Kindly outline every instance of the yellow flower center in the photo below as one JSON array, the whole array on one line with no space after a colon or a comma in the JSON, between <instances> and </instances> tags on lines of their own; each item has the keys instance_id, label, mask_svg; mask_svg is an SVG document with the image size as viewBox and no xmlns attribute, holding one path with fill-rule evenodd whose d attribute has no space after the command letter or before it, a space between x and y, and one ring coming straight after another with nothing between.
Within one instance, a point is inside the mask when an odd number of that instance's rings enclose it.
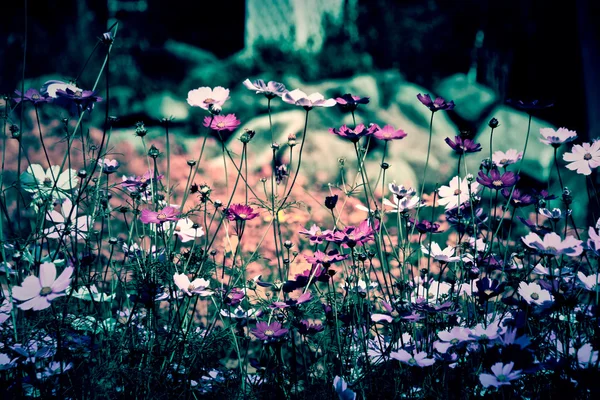
<instances>
[{"instance_id":1,"label":"yellow flower center","mask_svg":"<svg viewBox=\"0 0 600 400\"><path fill-rule=\"evenodd\" d=\"M239 216L241 219L245 219L247 218L247 214L245 213L240 213Z\"/></svg>"},{"instance_id":2,"label":"yellow flower center","mask_svg":"<svg viewBox=\"0 0 600 400\"><path fill-rule=\"evenodd\" d=\"M167 217L165 213L159 213L156 218L157 218L157 219L162 221L167 219Z\"/></svg>"},{"instance_id":3,"label":"yellow flower center","mask_svg":"<svg viewBox=\"0 0 600 400\"><path fill-rule=\"evenodd\" d=\"M501 159L499 163L502 164L504 164L508 162L508 159L504 158L505 159Z\"/></svg>"},{"instance_id":4,"label":"yellow flower center","mask_svg":"<svg viewBox=\"0 0 600 400\"><path fill-rule=\"evenodd\" d=\"M77 91L74 93L74 97L81 98L82 96L82 91Z\"/></svg>"},{"instance_id":5,"label":"yellow flower center","mask_svg":"<svg viewBox=\"0 0 600 400\"><path fill-rule=\"evenodd\" d=\"M273 336L275 332L272 330L269 329L267 330L263 333L267 336Z\"/></svg>"},{"instance_id":6,"label":"yellow flower center","mask_svg":"<svg viewBox=\"0 0 600 400\"><path fill-rule=\"evenodd\" d=\"M40 99L40 95L36 94L33 94L32 97L32 99L36 100Z\"/></svg>"},{"instance_id":7,"label":"yellow flower center","mask_svg":"<svg viewBox=\"0 0 600 400\"><path fill-rule=\"evenodd\" d=\"M224 122L220 122L215 125L220 128L226 127L225 126Z\"/></svg>"},{"instance_id":8,"label":"yellow flower center","mask_svg":"<svg viewBox=\"0 0 600 400\"><path fill-rule=\"evenodd\" d=\"M52 291L51 287L42 287L42 288L39 293L40 296L45 296L51 293L52 293Z\"/></svg>"},{"instance_id":9,"label":"yellow flower center","mask_svg":"<svg viewBox=\"0 0 600 400\"><path fill-rule=\"evenodd\" d=\"M493 186L497 187L501 187L503 186L503 182L500 180L495 180L492 182Z\"/></svg>"}]
</instances>

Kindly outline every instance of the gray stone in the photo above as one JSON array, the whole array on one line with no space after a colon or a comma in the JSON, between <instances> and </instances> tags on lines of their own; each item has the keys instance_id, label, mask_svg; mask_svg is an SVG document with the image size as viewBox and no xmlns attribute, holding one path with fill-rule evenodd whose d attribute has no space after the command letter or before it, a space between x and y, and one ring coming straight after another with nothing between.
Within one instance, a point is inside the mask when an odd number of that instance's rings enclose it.
<instances>
[{"instance_id":1,"label":"gray stone","mask_svg":"<svg viewBox=\"0 0 600 400\"><path fill-rule=\"evenodd\" d=\"M493 90L475 82L470 82L465 74L460 73L448 77L442 80L436 87L436 92L446 100L453 100L456 105L454 111L462 118L473 122L479 120L489 108L493 105L496 100L496 96Z\"/></svg>"}]
</instances>

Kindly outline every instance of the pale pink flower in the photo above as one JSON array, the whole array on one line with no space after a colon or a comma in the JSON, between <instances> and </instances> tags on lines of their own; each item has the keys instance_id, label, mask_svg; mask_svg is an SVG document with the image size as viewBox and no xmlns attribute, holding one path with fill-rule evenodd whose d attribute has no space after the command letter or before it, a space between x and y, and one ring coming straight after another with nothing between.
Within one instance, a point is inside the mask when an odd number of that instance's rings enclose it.
<instances>
[{"instance_id":1,"label":"pale pink flower","mask_svg":"<svg viewBox=\"0 0 600 400\"><path fill-rule=\"evenodd\" d=\"M299 89L295 89L295 90L285 93L282 98L284 102L295 105L301 106L308 110L314 107L333 107L338 103L333 99L325 99L323 95L319 93L313 93L309 95Z\"/></svg>"},{"instance_id":2,"label":"pale pink flower","mask_svg":"<svg viewBox=\"0 0 600 400\"><path fill-rule=\"evenodd\" d=\"M505 385L511 385L511 381L521 378L521 370L513 371L514 363L515 362L511 362L505 365L500 362L498 362L491 367L493 375L484 373L480 374L479 378L482 385L487 388L487 387L492 386L497 387Z\"/></svg>"},{"instance_id":3,"label":"pale pink flower","mask_svg":"<svg viewBox=\"0 0 600 400\"><path fill-rule=\"evenodd\" d=\"M532 232L522 238L522 241L529 247L536 250L541 254L549 254L557 256L564 255L573 257L578 256L583 252L582 241L576 239L572 236L567 236L564 241L563 241L559 235L553 232L546 234L542 240L538 234Z\"/></svg>"},{"instance_id":4,"label":"pale pink flower","mask_svg":"<svg viewBox=\"0 0 600 400\"><path fill-rule=\"evenodd\" d=\"M518 151L514 149L510 149L505 152L499 151L494 152L492 156L492 160L497 166L502 167L506 167L517 162L522 159L523 153Z\"/></svg>"},{"instance_id":5,"label":"pale pink flower","mask_svg":"<svg viewBox=\"0 0 600 400\"><path fill-rule=\"evenodd\" d=\"M206 110L212 109L216 108L220 110L223 105L229 98L229 89L226 89L220 86L218 86L213 89L209 87L202 87L189 91L187 101L190 106L196 106Z\"/></svg>"},{"instance_id":6,"label":"pale pink flower","mask_svg":"<svg viewBox=\"0 0 600 400\"><path fill-rule=\"evenodd\" d=\"M186 274L179 274L175 273L173 276L174 282L178 288L188 295L188 296L192 296L193 294L197 294L201 296L208 296L212 294L212 291L206 290L210 285L209 281L202 278L197 278L193 280L195 281L190 281Z\"/></svg>"},{"instance_id":7,"label":"pale pink flower","mask_svg":"<svg viewBox=\"0 0 600 400\"><path fill-rule=\"evenodd\" d=\"M395 359L403 363L413 366L425 367L433 365L435 363L435 359L427 358L427 352L420 352L413 355L403 349L398 350L398 351L390 353L390 358Z\"/></svg>"},{"instance_id":8,"label":"pale pink flower","mask_svg":"<svg viewBox=\"0 0 600 400\"><path fill-rule=\"evenodd\" d=\"M23 302L17 306L24 310L34 309L34 311L41 310L50 307L50 302L57 298L65 295L65 291L71 282L71 277L74 267L66 267L58 278L56 276L56 268L54 263L47 262L40 265L40 273L39 277L29 276L24 280L21 286L16 286L12 288L13 298Z\"/></svg>"},{"instance_id":9,"label":"pale pink flower","mask_svg":"<svg viewBox=\"0 0 600 400\"><path fill-rule=\"evenodd\" d=\"M600 164L600 141L597 140L592 143L584 143L580 145L575 144L572 148L570 153L563 153L563 159L570 163L565 166L571 170L575 170L578 174L589 175L592 173L592 169L597 168Z\"/></svg>"},{"instance_id":10,"label":"pale pink flower","mask_svg":"<svg viewBox=\"0 0 600 400\"><path fill-rule=\"evenodd\" d=\"M577 138L577 132L569 130L565 128L560 128L556 131L551 128L540 128L540 134L544 137L540 141L545 144L555 146L559 146L564 143L571 142Z\"/></svg>"}]
</instances>

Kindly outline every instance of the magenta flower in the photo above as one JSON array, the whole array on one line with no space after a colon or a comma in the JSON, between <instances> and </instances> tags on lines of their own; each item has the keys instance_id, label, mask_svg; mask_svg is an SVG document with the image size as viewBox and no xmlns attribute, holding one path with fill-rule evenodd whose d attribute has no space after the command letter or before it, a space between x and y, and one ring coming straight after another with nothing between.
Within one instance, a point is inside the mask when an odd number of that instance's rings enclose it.
<instances>
[{"instance_id":1,"label":"magenta flower","mask_svg":"<svg viewBox=\"0 0 600 400\"><path fill-rule=\"evenodd\" d=\"M574 145L572 148L570 153L563 153L563 159L570 163L565 166L571 170L575 170L578 174L591 175L593 169L600 166L600 141L596 140L592 144L588 143L582 143L582 145Z\"/></svg>"},{"instance_id":2,"label":"magenta flower","mask_svg":"<svg viewBox=\"0 0 600 400\"><path fill-rule=\"evenodd\" d=\"M152 223L157 224L161 224L168 221L178 221L180 218L180 214L179 210L172 206L168 206L157 212L152 211L148 209L144 209L141 213L140 220L145 224L150 224Z\"/></svg>"},{"instance_id":3,"label":"magenta flower","mask_svg":"<svg viewBox=\"0 0 600 400\"><path fill-rule=\"evenodd\" d=\"M203 125L212 129L219 132L225 130L232 131L238 127L242 123L236 118L235 114L229 114L225 116L217 115L209 117L209 116L205 117Z\"/></svg>"},{"instance_id":4,"label":"magenta flower","mask_svg":"<svg viewBox=\"0 0 600 400\"><path fill-rule=\"evenodd\" d=\"M345 248L353 248L357 246L361 246L374 239L375 230L369 225L369 220L364 220L358 227L354 226L347 226L344 230L336 232L325 240L328 240L341 245Z\"/></svg>"},{"instance_id":5,"label":"magenta flower","mask_svg":"<svg viewBox=\"0 0 600 400\"><path fill-rule=\"evenodd\" d=\"M282 327L280 323L275 321L270 324L266 324L268 323L261 321L256 323L256 328L251 330L251 333L256 337L261 340L272 341L284 336L288 333L288 329Z\"/></svg>"},{"instance_id":6,"label":"magenta flower","mask_svg":"<svg viewBox=\"0 0 600 400\"><path fill-rule=\"evenodd\" d=\"M518 208L527 206L532 204L537 201L530 195L522 192L518 189L515 188L512 192L512 197L510 201L512 206ZM507 189L503 189L501 192L504 197L508 199L510 195L511 190Z\"/></svg>"},{"instance_id":7,"label":"magenta flower","mask_svg":"<svg viewBox=\"0 0 600 400\"><path fill-rule=\"evenodd\" d=\"M258 216L260 213L254 212L253 208L247 205L239 204L232 204L226 211L226 217L231 221L244 221L251 220Z\"/></svg>"},{"instance_id":8,"label":"magenta flower","mask_svg":"<svg viewBox=\"0 0 600 400\"><path fill-rule=\"evenodd\" d=\"M487 176L483 171L479 171L477 179L477 182L486 187L492 189L499 190L511 187L519 180L519 176L514 173L510 171L506 172L501 175L496 168L492 168L490 172L490 176Z\"/></svg>"},{"instance_id":9,"label":"magenta flower","mask_svg":"<svg viewBox=\"0 0 600 400\"><path fill-rule=\"evenodd\" d=\"M322 264L326 269L333 263L339 262L348 259L349 255L345 255L341 254L336 250L332 250L327 253L317 250L313 256L305 256L305 258L309 263L313 264Z\"/></svg>"},{"instance_id":10,"label":"magenta flower","mask_svg":"<svg viewBox=\"0 0 600 400\"><path fill-rule=\"evenodd\" d=\"M345 94L340 97L335 98L336 103L345 111L355 111L359 104L369 104L369 97L362 97L350 94Z\"/></svg>"},{"instance_id":11,"label":"magenta flower","mask_svg":"<svg viewBox=\"0 0 600 400\"><path fill-rule=\"evenodd\" d=\"M301 320L299 323L298 328L298 332L302 335L311 335L315 334L324 330L324 326L320 322L318 323L311 323L307 320Z\"/></svg>"},{"instance_id":12,"label":"magenta flower","mask_svg":"<svg viewBox=\"0 0 600 400\"><path fill-rule=\"evenodd\" d=\"M196 106L206 110L211 110L220 111L222 106L229 98L229 89L226 89L220 86L218 86L213 89L209 87L202 87L189 91L187 101L190 106Z\"/></svg>"},{"instance_id":13,"label":"magenta flower","mask_svg":"<svg viewBox=\"0 0 600 400\"><path fill-rule=\"evenodd\" d=\"M442 97L438 97L434 100L432 100L429 94L423 95L419 93L417 97L420 102L427 107L433 112L441 110L449 111L454 109L455 105L453 101L446 102Z\"/></svg>"},{"instance_id":14,"label":"magenta flower","mask_svg":"<svg viewBox=\"0 0 600 400\"><path fill-rule=\"evenodd\" d=\"M486 388L490 386L499 387L505 385L511 385L511 381L521 378L521 370L513 371L514 361L504 365L500 362L498 362L491 367L493 375L484 373L480 374L479 379L481 384Z\"/></svg>"},{"instance_id":15,"label":"magenta flower","mask_svg":"<svg viewBox=\"0 0 600 400\"><path fill-rule=\"evenodd\" d=\"M345 125L342 125L339 129L331 128L329 130L330 133L343 137L348 139L354 143L358 142L362 137L370 135L379 128L376 124L371 124L368 128L363 124L359 124L353 129L351 129Z\"/></svg>"},{"instance_id":16,"label":"magenta flower","mask_svg":"<svg viewBox=\"0 0 600 400\"><path fill-rule=\"evenodd\" d=\"M21 286L16 286L12 288L13 298L24 302L17 306L24 310L32 309L35 311L42 310L50 307L50 302L57 298L65 295L65 291L71 282L71 277L74 267L66 267L57 279L56 274L56 268L54 263L47 262L40 265L39 278L34 276L28 276L23 282Z\"/></svg>"},{"instance_id":17,"label":"magenta flower","mask_svg":"<svg viewBox=\"0 0 600 400\"><path fill-rule=\"evenodd\" d=\"M146 171L143 175L139 176L133 176L129 177L125 176L122 177L122 183L121 183L123 187L130 191L142 190L151 184L154 178L154 173L151 171ZM164 175L157 175L156 178L157 181L162 179Z\"/></svg>"},{"instance_id":18,"label":"magenta flower","mask_svg":"<svg viewBox=\"0 0 600 400\"><path fill-rule=\"evenodd\" d=\"M272 99L276 97L282 97L288 91L282 83L271 81L267 83L261 79L251 81L247 79L242 83L247 89L251 90L256 91L256 94L261 94L265 95L268 99Z\"/></svg>"},{"instance_id":19,"label":"magenta flower","mask_svg":"<svg viewBox=\"0 0 600 400\"><path fill-rule=\"evenodd\" d=\"M377 129L373 132L373 136L378 139L387 141L392 140L397 140L405 138L407 135L407 133L400 129L396 130L392 125L387 125L382 128L377 127Z\"/></svg>"},{"instance_id":20,"label":"magenta flower","mask_svg":"<svg viewBox=\"0 0 600 400\"><path fill-rule=\"evenodd\" d=\"M470 139L464 139L459 136L455 136L455 141L453 141L449 138L446 138L445 141L457 154L461 154L478 152L482 150L481 145L477 143Z\"/></svg>"},{"instance_id":21,"label":"magenta flower","mask_svg":"<svg viewBox=\"0 0 600 400\"><path fill-rule=\"evenodd\" d=\"M582 241L576 239L572 236L567 236L563 242L558 234L551 232L545 235L542 240L538 234L532 232L521 238L525 245L541 254L545 254L557 256L564 255L573 257L578 256L583 252Z\"/></svg>"},{"instance_id":22,"label":"magenta flower","mask_svg":"<svg viewBox=\"0 0 600 400\"><path fill-rule=\"evenodd\" d=\"M23 101L30 101L36 105L40 103L50 102L51 98L47 94L45 95L40 94L36 89L31 88L27 90L23 95L21 91L15 90L16 95L13 99L16 103L20 103L22 98Z\"/></svg>"},{"instance_id":23,"label":"magenta flower","mask_svg":"<svg viewBox=\"0 0 600 400\"><path fill-rule=\"evenodd\" d=\"M558 147L562 144L566 143L571 142L577 139L577 132L569 130L565 128L560 128L556 131L551 128L540 128L540 134L544 137L540 141L545 144L550 145L554 147Z\"/></svg>"},{"instance_id":24,"label":"magenta flower","mask_svg":"<svg viewBox=\"0 0 600 400\"><path fill-rule=\"evenodd\" d=\"M333 99L325 99L324 96L319 93L313 93L309 95L298 89L293 90L293 91L285 93L282 98L283 101L289 104L301 106L307 111L315 107L333 107L338 103Z\"/></svg>"}]
</instances>

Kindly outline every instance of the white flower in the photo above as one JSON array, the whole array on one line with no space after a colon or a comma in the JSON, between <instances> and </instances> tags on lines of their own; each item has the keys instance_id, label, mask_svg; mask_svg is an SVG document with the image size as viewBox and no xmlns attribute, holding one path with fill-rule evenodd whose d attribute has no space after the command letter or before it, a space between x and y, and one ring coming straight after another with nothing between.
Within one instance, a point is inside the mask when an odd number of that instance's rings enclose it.
<instances>
[{"instance_id":1,"label":"white flower","mask_svg":"<svg viewBox=\"0 0 600 400\"><path fill-rule=\"evenodd\" d=\"M581 272L577 272L577 277L580 283L580 286L584 287L586 290L591 291L595 291L598 286L599 286L600 280L600 274L592 274L588 276L587 276Z\"/></svg>"},{"instance_id":2,"label":"white flower","mask_svg":"<svg viewBox=\"0 0 600 400\"><path fill-rule=\"evenodd\" d=\"M66 92L67 88L68 89L75 93L79 92L83 92L83 90L72 84L58 81L48 81L41 90L41 94L47 93L50 98L55 98L57 97L56 93L58 89ZM53 83L47 84L50 82L55 82Z\"/></svg>"},{"instance_id":3,"label":"white flower","mask_svg":"<svg viewBox=\"0 0 600 400\"><path fill-rule=\"evenodd\" d=\"M582 241L574 238L573 236L567 236L563 242L559 235L553 232L546 234L543 239L537 234L532 232L520 239L529 247L536 250L542 254L549 254L557 256L564 255L574 257L578 256L583 252Z\"/></svg>"},{"instance_id":4,"label":"white flower","mask_svg":"<svg viewBox=\"0 0 600 400\"><path fill-rule=\"evenodd\" d=\"M205 234L202 227L196 224L190 220L186 218L177 221L177 223L173 234L178 236L183 243L187 242L192 241L196 238L202 237ZM165 228L168 232L170 229L170 227Z\"/></svg>"},{"instance_id":5,"label":"white flower","mask_svg":"<svg viewBox=\"0 0 600 400\"><path fill-rule=\"evenodd\" d=\"M21 182L23 189L36 195L51 195L55 198L61 200L66 198L66 192L76 188L79 182L76 171L72 169L60 173L60 166L51 166L48 170L44 171L43 167L38 164L31 164L28 168L21 176Z\"/></svg>"},{"instance_id":6,"label":"white flower","mask_svg":"<svg viewBox=\"0 0 600 400\"><path fill-rule=\"evenodd\" d=\"M490 386L498 387L505 385L511 385L510 381L514 380L519 379L521 374L521 370L513 371L512 370L514 366L514 361L504 365L500 362L498 362L491 367L493 374L489 374L483 373L479 375L480 383L486 388Z\"/></svg>"},{"instance_id":7,"label":"white flower","mask_svg":"<svg viewBox=\"0 0 600 400\"><path fill-rule=\"evenodd\" d=\"M492 156L492 160L497 166L502 167L506 167L517 162L522 159L523 153L518 151L514 149L510 149L505 152L499 151L494 152Z\"/></svg>"},{"instance_id":8,"label":"white flower","mask_svg":"<svg viewBox=\"0 0 600 400\"><path fill-rule=\"evenodd\" d=\"M66 198L61 207L60 213L54 210L48 211L46 215L47 220L56 224L52 227L44 230L44 234L46 234L48 238L59 239L66 235L65 229L69 231L71 236L80 240L86 240L89 224L89 216L83 216L77 217L77 206L74 206L69 198Z\"/></svg>"},{"instance_id":9,"label":"white flower","mask_svg":"<svg viewBox=\"0 0 600 400\"><path fill-rule=\"evenodd\" d=\"M96 286L92 284L89 288L84 286L80 287L76 292L73 292L71 288L67 288L67 294L71 295L74 297L82 300L98 302L108 302L112 300L115 296L115 294L108 295L104 293L99 292Z\"/></svg>"},{"instance_id":10,"label":"white flower","mask_svg":"<svg viewBox=\"0 0 600 400\"><path fill-rule=\"evenodd\" d=\"M577 138L577 132L569 130L565 128L560 128L556 131L551 128L540 128L540 134L544 137L540 141L545 144L552 145L556 146L565 143L573 141Z\"/></svg>"},{"instance_id":11,"label":"white flower","mask_svg":"<svg viewBox=\"0 0 600 400\"><path fill-rule=\"evenodd\" d=\"M441 186L438 190L439 199L438 200L438 204L445 206L446 210L454 209L465 203L470 201L470 195L474 195L479 192L480 186L478 182L470 182L466 179L462 179L457 176L450 181L449 186Z\"/></svg>"},{"instance_id":12,"label":"white flower","mask_svg":"<svg viewBox=\"0 0 600 400\"><path fill-rule=\"evenodd\" d=\"M338 103L333 99L325 99L323 95L319 93L313 93L309 95L298 89L293 90L293 91L285 93L282 98L284 102L295 105L301 106L307 109L311 109L313 107L333 107Z\"/></svg>"},{"instance_id":13,"label":"white flower","mask_svg":"<svg viewBox=\"0 0 600 400\"><path fill-rule=\"evenodd\" d=\"M451 246L447 246L443 251L440 246L435 242L431 242L431 254L428 247L429 246L422 245L421 248L424 254L431 255L435 260L448 263L451 262L457 262L461 260L461 258L457 256L454 256L455 248Z\"/></svg>"},{"instance_id":14,"label":"white flower","mask_svg":"<svg viewBox=\"0 0 600 400\"><path fill-rule=\"evenodd\" d=\"M582 347L578 349L577 354L578 363L582 368L586 368L591 366L595 366L598 360L598 356L599 352L593 350L592 346L588 343L585 343Z\"/></svg>"},{"instance_id":15,"label":"white flower","mask_svg":"<svg viewBox=\"0 0 600 400\"><path fill-rule=\"evenodd\" d=\"M570 163L565 166L571 170L575 170L578 174L589 175L592 173L592 169L600 166L600 141L595 141L591 144L585 142L581 145L576 144L572 148L570 153L563 153L563 159Z\"/></svg>"},{"instance_id":16,"label":"white flower","mask_svg":"<svg viewBox=\"0 0 600 400\"><path fill-rule=\"evenodd\" d=\"M420 352L414 355L412 355L404 349L400 349L399 351L390 353L390 357L411 366L415 366L424 367L433 365L435 363L435 359L427 358L427 352Z\"/></svg>"},{"instance_id":17,"label":"white flower","mask_svg":"<svg viewBox=\"0 0 600 400\"><path fill-rule=\"evenodd\" d=\"M536 283L531 283L521 282L519 286L518 292L528 304L533 304L540 305L546 302L551 302L555 300L552 295L548 290L542 289L540 285Z\"/></svg>"},{"instance_id":18,"label":"white flower","mask_svg":"<svg viewBox=\"0 0 600 400\"><path fill-rule=\"evenodd\" d=\"M419 196L407 196L400 198L396 196L392 197L393 202L387 199L383 198L383 205L393 208L392 210L386 212L397 212L402 213L407 211L424 205L424 201L420 200Z\"/></svg>"},{"instance_id":19,"label":"white flower","mask_svg":"<svg viewBox=\"0 0 600 400\"><path fill-rule=\"evenodd\" d=\"M187 101L190 106L196 106L206 110L212 107L217 107L219 110L229 98L229 89L226 89L220 86L218 86L213 89L209 87L202 87L189 91Z\"/></svg>"},{"instance_id":20,"label":"white flower","mask_svg":"<svg viewBox=\"0 0 600 400\"><path fill-rule=\"evenodd\" d=\"M179 274L175 273L173 276L174 282L178 288L189 296L193 294L197 294L201 296L208 296L212 294L212 291L206 290L209 286L210 282L202 278L197 278L191 282L186 274Z\"/></svg>"},{"instance_id":21,"label":"white flower","mask_svg":"<svg viewBox=\"0 0 600 400\"><path fill-rule=\"evenodd\" d=\"M428 303L435 303L441 298L447 296L452 288L450 284L443 282L434 281L426 286L421 283L415 288L415 291L411 297L413 302L420 298L426 299Z\"/></svg>"}]
</instances>

